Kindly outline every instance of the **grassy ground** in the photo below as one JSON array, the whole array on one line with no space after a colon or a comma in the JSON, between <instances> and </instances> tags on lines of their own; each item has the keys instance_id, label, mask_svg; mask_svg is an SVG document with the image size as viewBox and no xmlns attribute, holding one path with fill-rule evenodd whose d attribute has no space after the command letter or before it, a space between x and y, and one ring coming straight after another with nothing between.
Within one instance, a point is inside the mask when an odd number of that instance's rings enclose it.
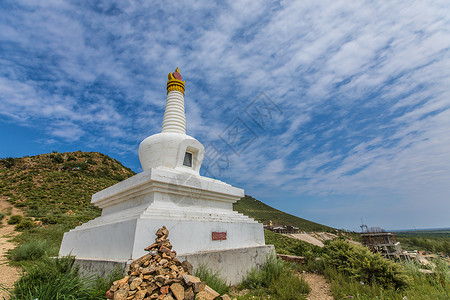
<instances>
[{"instance_id":1,"label":"grassy ground","mask_svg":"<svg viewBox=\"0 0 450 300\"><path fill-rule=\"evenodd\" d=\"M317 272L323 274L331 283L333 296L337 299L382 299L391 300L416 299L420 300L439 299L450 299L450 270L448 264L439 260L433 261L437 266L432 274L421 273L419 265L412 263L400 263L387 260L376 254L371 253L364 247L337 240L327 243L320 257L310 260L300 268L309 272Z\"/></svg>"},{"instance_id":2,"label":"grassy ground","mask_svg":"<svg viewBox=\"0 0 450 300\"><path fill-rule=\"evenodd\" d=\"M80 276L77 268L73 267L74 259L70 257L58 259L53 259L43 256L31 262L23 265L25 273L17 283L11 295L11 299L16 300L29 300L44 299L48 300L71 299L89 300L100 299L105 299L105 292L111 285L113 281L123 277L119 272L114 272L106 278L94 277L95 276L86 277Z\"/></svg>"},{"instance_id":3,"label":"grassy ground","mask_svg":"<svg viewBox=\"0 0 450 300\"><path fill-rule=\"evenodd\" d=\"M230 288L217 274L205 267L201 267L197 270L195 275L199 277L202 281L206 281L207 285L215 290L222 295L228 293L235 299L243 300L252 299L269 299L292 300L298 300L305 299L310 290L308 285L299 275L294 265L283 261L273 257L268 257L261 269L253 269L238 287L233 287L233 291L230 292Z\"/></svg>"},{"instance_id":4,"label":"grassy ground","mask_svg":"<svg viewBox=\"0 0 450 300\"><path fill-rule=\"evenodd\" d=\"M276 233L269 230L264 230L266 244L270 245L274 245L277 253L290 255L301 256L309 258L320 256L322 252L322 248L303 241L288 237L281 234Z\"/></svg>"},{"instance_id":5,"label":"grassy ground","mask_svg":"<svg viewBox=\"0 0 450 300\"><path fill-rule=\"evenodd\" d=\"M445 300L450 299L450 290L448 274L448 266L444 267L435 274L424 274L420 272L418 266L412 264L404 265L407 275L410 279L409 285L402 289L396 289L392 287L385 287L376 283L370 285L362 284L337 271L336 269L328 268L324 272L326 277L331 281L333 296L337 299L365 299L369 300L376 299L396 300L411 299L419 300L440 299ZM441 279L446 275L447 279Z\"/></svg>"},{"instance_id":6,"label":"grassy ground","mask_svg":"<svg viewBox=\"0 0 450 300\"><path fill-rule=\"evenodd\" d=\"M265 231L266 242L274 244L278 253L302 256L307 258L306 264L298 265L299 271L304 271L323 274L332 283L332 292L335 299L384 299L388 300L419 299L427 300L432 299L450 299L450 269L447 263L441 260L432 261L437 266L432 274L423 273L420 266L415 263L402 263L386 260L377 254L373 254L365 247L350 244L341 239L325 243L325 248L319 248L273 232Z\"/></svg>"},{"instance_id":7,"label":"grassy ground","mask_svg":"<svg viewBox=\"0 0 450 300\"><path fill-rule=\"evenodd\" d=\"M250 272L242 283L241 288L249 289L250 292L239 299L280 299L284 300L297 299L306 299L307 294L310 292L310 288L306 282L300 277L299 277L294 265L269 256L266 262L261 269L255 269Z\"/></svg>"}]
</instances>

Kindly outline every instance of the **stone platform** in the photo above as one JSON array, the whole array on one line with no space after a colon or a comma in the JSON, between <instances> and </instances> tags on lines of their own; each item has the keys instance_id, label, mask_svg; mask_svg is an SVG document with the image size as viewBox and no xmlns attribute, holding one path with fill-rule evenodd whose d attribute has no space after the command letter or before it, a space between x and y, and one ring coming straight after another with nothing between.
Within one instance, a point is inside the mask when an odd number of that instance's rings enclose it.
<instances>
[{"instance_id":1,"label":"stone platform","mask_svg":"<svg viewBox=\"0 0 450 300\"><path fill-rule=\"evenodd\" d=\"M228 284L232 285L237 284L242 281L251 269L261 267L267 257L275 255L275 250L273 245L265 245L263 246L233 249L220 251L206 251L176 256L180 261L187 260L193 265L195 271L199 267L204 265L214 271L218 272L222 278L226 280ZM75 265L79 266L81 274L90 275L96 274L102 276L109 274L115 270L119 270L126 274L132 261L132 260L119 261L107 260L83 259L75 259Z\"/></svg>"},{"instance_id":2,"label":"stone platform","mask_svg":"<svg viewBox=\"0 0 450 300\"><path fill-rule=\"evenodd\" d=\"M266 245L262 246L234 249L219 251L207 251L177 256L180 261L187 260L193 265L194 270L203 264L213 271L218 271L221 277L226 280L228 284L232 285L240 283L246 276L249 271L253 268L258 268L262 266L268 256L275 256L275 249L273 245Z\"/></svg>"}]
</instances>

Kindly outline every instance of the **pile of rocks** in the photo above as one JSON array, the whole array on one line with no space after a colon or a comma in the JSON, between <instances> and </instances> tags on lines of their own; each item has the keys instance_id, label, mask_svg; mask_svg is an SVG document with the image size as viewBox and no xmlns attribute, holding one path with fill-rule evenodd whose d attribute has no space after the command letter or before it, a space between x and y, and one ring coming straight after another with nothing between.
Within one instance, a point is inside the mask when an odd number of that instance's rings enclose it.
<instances>
[{"instance_id":1,"label":"pile of rocks","mask_svg":"<svg viewBox=\"0 0 450 300\"><path fill-rule=\"evenodd\" d=\"M153 299L164 300L206 300L221 299L226 300L231 298L226 295L221 296L198 278L191 275L193 269L191 264L186 261L180 262L176 257L176 251L172 251L172 246L168 239L169 232L164 226L157 231L155 243L144 249L149 253L132 262L127 276L113 283L112 287L106 292L107 299L122 300L128 299L143 300Z\"/></svg>"}]
</instances>

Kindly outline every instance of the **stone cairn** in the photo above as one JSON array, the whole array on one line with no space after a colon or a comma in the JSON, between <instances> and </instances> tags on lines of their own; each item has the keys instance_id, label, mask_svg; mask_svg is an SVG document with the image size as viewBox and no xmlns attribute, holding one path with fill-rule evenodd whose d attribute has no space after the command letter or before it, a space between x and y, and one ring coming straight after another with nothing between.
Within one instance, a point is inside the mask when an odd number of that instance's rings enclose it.
<instances>
[{"instance_id":1,"label":"stone cairn","mask_svg":"<svg viewBox=\"0 0 450 300\"><path fill-rule=\"evenodd\" d=\"M176 251L172 251L172 246L168 240L169 231L164 226L157 231L155 242L143 250L148 251L149 253L132 262L127 276L114 282L110 289L106 293L106 298L116 300L126 300L130 299L141 300L148 300L152 299L165 300L206 300L221 299L225 300L230 299L228 295L221 296L198 278L192 275L193 268L191 264L187 261L180 262L176 257Z\"/></svg>"}]
</instances>

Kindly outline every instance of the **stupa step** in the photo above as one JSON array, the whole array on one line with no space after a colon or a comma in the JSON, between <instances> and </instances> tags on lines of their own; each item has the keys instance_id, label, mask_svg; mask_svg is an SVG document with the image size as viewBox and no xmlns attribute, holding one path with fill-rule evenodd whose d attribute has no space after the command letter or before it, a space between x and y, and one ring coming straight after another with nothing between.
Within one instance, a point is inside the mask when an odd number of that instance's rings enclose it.
<instances>
[{"instance_id":1,"label":"stupa step","mask_svg":"<svg viewBox=\"0 0 450 300\"><path fill-rule=\"evenodd\" d=\"M150 202L151 199L145 197L150 194L155 193L169 196L167 198L168 202L178 201L177 196L184 198L190 198L207 203L210 205L211 201L218 203L217 206L221 206L220 202L227 203L233 203L240 199L243 195L243 190L236 188L217 180L213 180L200 176L194 176L187 174L182 174L173 170L155 169L151 169L119 183L93 195L92 202L97 206L101 208L105 208L113 206L133 198L136 202Z\"/></svg>"},{"instance_id":2,"label":"stupa step","mask_svg":"<svg viewBox=\"0 0 450 300\"><path fill-rule=\"evenodd\" d=\"M206 214L194 213L190 214L177 212L166 212L165 216L157 212L152 212L150 213L144 213L141 217L149 217L157 219L164 218L176 219L183 220L216 221L231 221L235 222L254 223L258 223L250 218L244 216L240 216L236 214Z\"/></svg>"},{"instance_id":3,"label":"stupa step","mask_svg":"<svg viewBox=\"0 0 450 300\"><path fill-rule=\"evenodd\" d=\"M147 210L143 206L139 211L133 210L126 211L106 216L92 220L77 227L73 230L78 230L91 227L102 226L108 224L119 223L125 221L137 219L159 219L157 220L165 219L176 220L193 221L216 222L226 222L249 223L257 223L255 220L244 215L234 211L230 212L207 212L201 211L201 212L189 209L182 211L175 209L153 209Z\"/></svg>"}]
</instances>

